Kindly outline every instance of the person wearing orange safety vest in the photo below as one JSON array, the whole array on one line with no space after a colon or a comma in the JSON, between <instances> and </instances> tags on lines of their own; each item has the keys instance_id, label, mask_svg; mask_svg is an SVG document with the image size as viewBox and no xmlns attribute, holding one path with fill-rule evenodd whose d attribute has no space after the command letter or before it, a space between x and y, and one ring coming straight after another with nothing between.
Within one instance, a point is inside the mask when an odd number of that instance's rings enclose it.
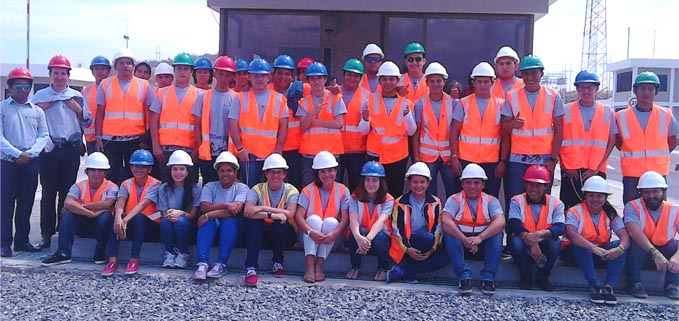
<instances>
[{"instance_id":1,"label":"person wearing orange safety vest","mask_svg":"<svg viewBox=\"0 0 679 321\"><path fill-rule=\"evenodd\" d=\"M203 96L196 87L190 84L191 74L194 63L193 58L187 53L179 53L173 60L173 65L175 76L175 85L162 88L154 99L150 108L151 112L151 119L150 124L153 155L160 162L161 178L165 182L170 175L169 167L165 166L170 155L177 150L182 150L190 154L193 160L198 158L195 127L196 118L192 112L196 104L202 104ZM198 180L197 168L191 167L193 180Z\"/></svg>"},{"instance_id":2,"label":"person wearing orange safety vest","mask_svg":"<svg viewBox=\"0 0 679 321\"><path fill-rule=\"evenodd\" d=\"M333 154L337 158L344 153L344 148L341 130L344 124L344 116L347 112L345 104L340 95L336 95L324 87L328 74L326 67L319 62L314 62L306 69L306 76L311 86L311 93L299 100L299 107L295 115L300 118L300 128L302 132L299 149L301 158L302 180L302 185L306 185L312 182L315 175L312 165L312 160L318 152L325 150ZM342 177L337 177L339 182Z\"/></svg>"},{"instance_id":3,"label":"person wearing orange safety vest","mask_svg":"<svg viewBox=\"0 0 679 321\"><path fill-rule=\"evenodd\" d=\"M380 67L385 57L385 56L382 50L377 44L369 43L364 49L362 55L362 60L365 67L365 73L361 80L360 86L365 89L373 93L381 91L378 73Z\"/></svg>"},{"instance_id":4,"label":"person wearing orange safety vest","mask_svg":"<svg viewBox=\"0 0 679 321\"><path fill-rule=\"evenodd\" d=\"M549 181L550 175L547 169L541 165L531 165L524 174L524 179L526 186L526 192L513 197L508 212L508 229L511 236L509 247L514 261L519 269L520 277L519 288L530 291L533 281L533 263L538 267L535 276L536 283L543 291L553 291L554 289L549 280L552 268L559 257L561 244L560 237L564 232L564 205L558 198L545 193L546 185Z\"/></svg>"},{"instance_id":5,"label":"person wearing orange safety vest","mask_svg":"<svg viewBox=\"0 0 679 321\"><path fill-rule=\"evenodd\" d=\"M665 272L663 287L666 296L674 300L679 300L679 205L665 201L668 186L663 175L653 171L648 171L641 176L637 187L640 191L641 197L625 204L624 213L624 221L628 232L633 241L630 245L627 263L625 268L627 287L630 294L639 298L647 297L646 291L641 283L640 269L653 268L660 272Z\"/></svg>"},{"instance_id":6,"label":"person wearing orange safety vest","mask_svg":"<svg viewBox=\"0 0 679 321\"><path fill-rule=\"evenodd\" d=\"M412 102L415 102L422 98L426 97L429 93L429 89L425 80L424 67L426 64L426 53L422 44L416 42L412 42L407 45L404 52L404 63L408 71L401 76L399 85L397 88L399 95L403 96Z\"/></svg>"},{"instance_id":7,"label":"person wearing orange safety vest","mask_svg":"<svg viewBox=\"0 0 679 321\"><path fill-rule=\"evenodd\" d=\"M408 136L412 136L417 130L417 125L411 112L414 104L405 98L397 95L396 88L401 74L395 63L388 61L381 65L377 74L381 87L381 91L375 93L370 96L362 109L362 117L359 126L360 133L367 134L367 148L368 160L374 160L380 162L385 167L388 190L395 198L403 194L404 182L402 178L405 174L408 162Z\"/></svg>"},{"instance_id":8,"label":"person wearing orange safety vest","mask_svg":"<svg viewBox=\"0 0 679 321\"><path fill-rule=\"evenodd\" d=\"M596 102L596 94L600 84L598 76L594 73L582 70L576 77L574 85L578 94L578 100L564 106L565 114L563 118L563 139L560 151L561 169L561 180L560 197L567 209L583 201L583 196L580 191L584 182L595 174L606 178L608 158L614 147L618 128L614 118L615 114L612 108L600 102Z\"/></svg>"},{"instance_id":9,"label":"person wearing orange safety vest","mask_svg":"<svg viewBox=\"0 0 679 321\"><path fill-rule=\"evenodd\" d=\"M96 99L99 85L101 81L109 77L112 67L108 59L103 56L97 56L92 59L89 67L95 79L95 83L84 87L81 92L88 106L97 106ZM89 155L95 151L96 140L95 138L96 134L94 121L91 125L84 129L84 134L86 143L87 153ZM92 108L92 118L96 120L96 114L97 108Z\"/></svg>"},{"instance_id":10,"label":"person wearing orange safety vest","mask_svg":"<svg viewBox=\"0 0 679 321\"><path fill-rule=\"evenodd\" d=\"M233 80L235 71L235 64L232 58L228 56L220 56L215 61L213 74L216 82L213 88L208 90L202 95L202 99L198 100L191 113L195 116L195 128L196 146L198 146L198 163L203 180L203 184L218 180L217 173L214 167L214 161L220 153L227 150L227 142L229 135L229 127L228 116L230 109L235 103L238 94L228 88L229 82Z\"/></svg>"},{"instance_id":11,"label":"person wearing orange safety vest","mask_svg":"<svg viewBox=\"0 0 679 321\"><path fill-rule=\"evenodd\" d=\"M129 239L132 243L130 259L125 270L126 275L136 274L139 267L139 259L142 245L145 239L150 240L159 240L160 236L159 224L161 220L161 214L156 207L157 191L161 181L149 176L154 160L153 156L148 150L140 149L132 154L130 160L130 168L134 177L123 182L120 186L114 212L114 220L108 247L108 262L101 275L106 277L113 275L118 267L118 250L120 241Z\"/></svg>"},{"instance_id":12,"label":"person wearing orange safety vest","mask_svg":"<svg viewBox=\"0 0 679 321\"><path fill-rule=\"evenodd\" d=\"M616 146L620 151L620 163L623 179L623 202L626 203L640 196L636 187L640 176L647 171L654 171L664 176L669 175L670 165L670 155L677 145L677 136L679 136L679 125L670 108L666 108L655 104L654 99L658 93L660 85L660 79L655 73L647 71L640 73L635 79L633 86L633 91L636 96L637 102L635 106L616 112L616 120L619 132L616 138Z\"/></svg>"},{"instance_id":13,"label":"person wearing orange safety vest","mask_svg":"<svg viewBox=\"0 0 679 321\"><path fill-rule=\"evenodd\" d=\"M498 77L498 81L495 81L492 87L492 94L503 99L506 99L506 93L512 90L520 90L524 85L523 80L516 77L516 73L518 70L520 60L515 50L508 46L500 48L494 59L495 70L496 70Z\"/></svg>"},{"instance_id":14,"label":"person wearing orange safety vest","mask_svg":"<svg viewBox=\"0 0 679 321\"><path fill-rule=\"evenodd\" d=\"M287 106L287 99L282 95L267 87L268 82L271 75L271 66L264 58L253 59L249 66L249 78L252 87L246 92L240 93L232 104L228 115L230 136L237 150L238 156L243 168L240 174L240 180L251 188L261 182L263 162L271 153L281 153L287 136L289 112Z\"/></svg>"},{"instance_id":15,"label":"person wearing orange safety vest","mask_svg":"<svg viewBox=\"0 0 679 321\"><path fill-rule=\"evenodd\" d=\"M413 163L420 161L425 162L430 169L434 182L438 182L438 176L440 172L446 195L452 195L454 178L450 163L452 154L450 146L449 133L453 117L453 109L454 101L449 95L443 92L443 88L448 75L444 66L437 62L433 62L428 66L424 75L426 79L428 94L414 103L414 116L419 131L411 137L411 143L414 153L412 159ZM429 185L428 193L438 196L437 183Z\"/></svg>"}]
</instances>

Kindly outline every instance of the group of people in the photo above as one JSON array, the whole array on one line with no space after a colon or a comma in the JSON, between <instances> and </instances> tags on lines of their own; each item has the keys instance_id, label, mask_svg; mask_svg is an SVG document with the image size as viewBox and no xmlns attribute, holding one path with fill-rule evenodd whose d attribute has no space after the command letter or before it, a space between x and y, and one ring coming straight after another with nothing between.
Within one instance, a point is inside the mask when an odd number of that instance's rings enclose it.
<instances>
[{"instance_id":1,"label":"group of people","mask_svg":"<svg viewBox=\"0 0 679 321\"><path fill-rule=\"evenodd\" d=\"M630 294L645 297L638 269L650 264L666 274L664 288L667 296L679 300L678 205L665 202L671 151L676 147L679 125L669 109L653 104L661 81L653 72L640 72L633 84L637 105L617 112L595 100L600 83L596 75L584 70L575 77L578 100L564 105L558 92L540 84L545 68L540 58L530 55L520 58L511 47L501 47L492 63L480 62L470 74L473 93L460 99L443 91L449 76L441 62L428 62L423 44L412 42L403 51L405 74L374 42L365 46L360 59L349 58L343 66L343 84L328 81L328 68L308 57L296 63L291 56L279 55L271 64L263 57L248 61L220 55L214 62L180 52L171 63L160 63L153 71L157 88L149 84L152 68L136 61L128 48L115 53L112 65L103 55L94 58L90 66L96 82L79 93L68 86L71 64L60 54L49 61L51 85L28 99L33 80L29 71L18 67L8 74L9 98L2 102L2 257L11 256L13 251L38 251L49 248L59 220L58 250L42 262L46 266L69 262L75 233L97 239L93 262L105 264L104 277L116 273L119 241L132 240L132 252L124 273L137 273L142 242L161 238L166 248L162 267L189 267L188 243L196 240L195 279L222 277L234 246L247 247L245 284L257 285L258 254L263 245L273 248L273 276L285 276L284 253L297 242L304 247L306 262L305 283L324 281L324 263L331 251L347 241L352 263L347 279L359 278L362 255L375 254L379 264L373 280L416 282L418 274L440 269L451 263L462 295L472 294L472 273L464 259L475 257L483 260L481 291L495 294L495 276L505 242L520 271L520 288L551 290L550 271L559 257L581 269L591 289L592 302L616 304L613 288L624 269ZM625 211L620 216L606 200L610 192L605 181L608 157L615 146L621 151ZM30 215L39 175L42 186L40 244L29 244ZM556 164L561 163L562 185L559 197L550 195ZM75 183L81 155L87 152L86 180ZM593 269L603 262L609 274L602 284ZM217 259L210 265L210 251L218 233ZM439 174L443 182L445 198L436 190ZM497 200L504 185L505 203Z\"/></svg>"}]
</instances>

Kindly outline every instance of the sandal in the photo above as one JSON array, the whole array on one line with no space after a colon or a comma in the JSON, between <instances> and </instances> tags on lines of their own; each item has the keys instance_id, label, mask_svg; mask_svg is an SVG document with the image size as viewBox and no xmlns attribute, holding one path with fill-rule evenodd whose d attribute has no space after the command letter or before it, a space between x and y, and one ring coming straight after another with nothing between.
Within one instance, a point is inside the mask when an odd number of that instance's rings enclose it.
<instances>
[{"instance_id":1,"label":"sandal","mask_svg":"<svg viewBox=\"0 0 679 321\"><path fill-rule=\"evenodd\" d=\"M359 269L352 269L344 276L348 279L350 279L354 280L358 279L359 273Z\"/></svg>"},{"instance_id":2,"label":"sandal","mask_svg":"<svg viewBox=\"0 0 679 321\"><path fill-rule=\"evenodd\" d=\"M325 280L325 278L326 278L324 273L322 271L320 274L316 273L315 280L317 282L321 282Z\"/></svg>"},{"instance_id":3,"label":"sandal","mask_svg":"<svg viewBox=\"0 0 679 321\"><path fill-rule=\"evenodd\" d=\"M316 277L314 271L307 271L304 275L303 279L305 283L313 283L316 281Z\"/></svg>"},{"instance_id":4,"label":"sandal","mask_svg":"<svg viewBox=\"0 0 679 321\"><path fill-rule=\"evenodd\" d=\"M386 270L382 269L378 269L377 273L375 274L374 279L376 281L385 281L386 279Z\"/></svg>"}]
</instances>

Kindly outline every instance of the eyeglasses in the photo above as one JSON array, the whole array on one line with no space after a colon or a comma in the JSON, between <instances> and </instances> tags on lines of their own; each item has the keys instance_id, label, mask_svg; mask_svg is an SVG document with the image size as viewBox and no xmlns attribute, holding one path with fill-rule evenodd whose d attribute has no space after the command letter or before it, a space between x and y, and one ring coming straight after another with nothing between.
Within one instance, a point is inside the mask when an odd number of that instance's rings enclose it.
<instances>
[{"instance_id":1,"label":"eyeglasses","mask_svg":"<svg viewBox=\"0 0 679 321\"><path fill-rule=\"evenodd\" d=\"M383 59L379 57L365 57L364 60L367 63L376 63L381 61Z\"/></svg>"},{"instance_id":2,"label":"eyeglasses","mask_svg":"<svg viewBox=\"0 0 679 321\"><path fill-rule=\"evenodd\" d=\"M25 90L27 91L31 89L32 85L28 84L20 85L22 84L13 85L16 90Z\"/></svg>"},{"instance_id":3,"label":"eyeglasses","mask_svg":"<svg viewBox=\"0 0 679 321\"><path fill-rule=\"evenodd\" d=\"M286 172L283 170L270 170L271 171L267 172L273 176L278 175L284 175Z\"/></svg>"},{"instance_id":4,"label":"eyeglasses","mask_svg":"<svg viewBox=\"0 0 679 321\"><path fill-rule=\"evenodd\" d=\"M421 62L423 59L423 57L419 56L417 57L407 57L407 61L411 63L414 61L419 62Z\"/></svg>"}]
</instances>

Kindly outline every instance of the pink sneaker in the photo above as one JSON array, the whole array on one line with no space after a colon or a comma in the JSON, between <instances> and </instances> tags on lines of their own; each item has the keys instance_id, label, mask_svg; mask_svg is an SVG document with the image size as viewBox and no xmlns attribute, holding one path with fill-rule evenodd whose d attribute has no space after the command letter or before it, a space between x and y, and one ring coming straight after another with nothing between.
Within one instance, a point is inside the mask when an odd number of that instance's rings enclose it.
<instances>
[{"instance_id":1,"label":"pink sneaker","mask_svg":"<svg viewBox=\"0 0 679 321\"><path fill-rule=\"evenodd\" d=\"M272 272L274 277L282 277L286 275L286 272L284 268L281 263L274 263L273 266L273 270Z\"/></svg>"},{"instance_id":2,"label":"pink sneaker","mask_svg":"<svg viewBox=\"0 0 679 321\"><path fill-rule=\"evenodd\" d=\"M102 276L106 277L110 276L114 274L118 267L118 265L117 261L111 261L109 260L106 266L102 272Z\"/></svg>"},{"instance_id":3,"label":"pink sneaker","mask_svg":"<svg viewBox=\"0 0 679 321\"><path fill-rule=\"evenodd\" d=\"M249 269L246 271L245 284L248 286L252 287L256 287L258 282L258 277L256 271L253 269Z\"/></svg>"},{"instance_id":4,"label":"pink sneaker","mask_svg":"<svg viewBox=\"0 0 679 321\"><path fill-rule=\"evenodd\" d=\"M124 273L128 275L136 274L138 270L139 266L139 264L138 259L131 259L128 263Z\"/></svg>"}]
</instances>

